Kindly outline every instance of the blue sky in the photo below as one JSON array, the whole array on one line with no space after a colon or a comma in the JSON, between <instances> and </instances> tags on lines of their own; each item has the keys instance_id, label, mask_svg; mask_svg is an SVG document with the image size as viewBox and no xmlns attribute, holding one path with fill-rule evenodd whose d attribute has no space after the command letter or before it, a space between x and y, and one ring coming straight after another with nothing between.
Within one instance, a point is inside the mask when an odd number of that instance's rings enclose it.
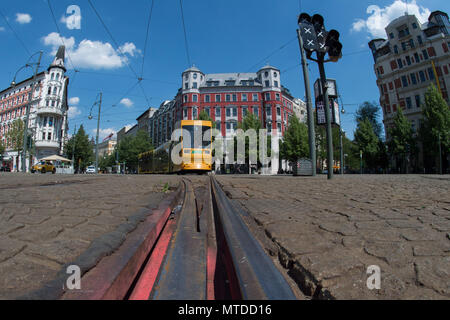
<instances>
[{"instance_id":1,"label":"blue sky","mask_svg":"<svg viewBox=\"0 0 450 320\"><path fill-rule=\"evenodd\" d=\"M17 70L24 65L31 53L44 50L43 69L51 63L57 46L63 43L70 49L65 62L71 82L69 92L72 107L71 112L70 127L71 133L75 125L83 124L90 135L94 135L97 123L87 119L98 92L103 91L102 138L126 125L134 124L136 119L148 106L159 107L162 101L172 99L181 85L181 73L189 67L184 38L179 0L154 0L147 49L145 50L147 23L152 1L146 0L123 1L91 0L113 37L108 34L87 0L52 0L51 4L58 27L53 20L47 0L26 0L10 1L3 0L0 10L8 22L0 14L0 88L7 88ZM326 0L322 1L300 0L184 0L183 4L190 60L205 73L255 72L268 62L282 70L282 81L295 97L304 98L304 86L300 64L300 54L296 38L297 16L300 12L317 13L324 15L327 29L337 29L341 34L344 58L336 64L326 64L327 76L336 79L347 111L343 119L343 128L352 139L355 128L353 113L363 101L379 101L379 94L373 69L373 59L367 45L368 41L383 32L385 22L394 19L406 11L427 17L428 12L440 10L450 13L448 1L441 0L411 1L400 0L376 1ZM77 5L81 11L81 29L74 29L67 18L72 15L65 12L70 5ZM309 69L312 83L318 78L317 65L311 61ZM19 80L31 75L29 70L19 74ZM139 86L136 75L145 78ZM122 55L118 54L117 47L121 48ZM99 60L99 54L107 58ZM73 66L81 72L73 72Z\"/></svg>"}]
</instances>

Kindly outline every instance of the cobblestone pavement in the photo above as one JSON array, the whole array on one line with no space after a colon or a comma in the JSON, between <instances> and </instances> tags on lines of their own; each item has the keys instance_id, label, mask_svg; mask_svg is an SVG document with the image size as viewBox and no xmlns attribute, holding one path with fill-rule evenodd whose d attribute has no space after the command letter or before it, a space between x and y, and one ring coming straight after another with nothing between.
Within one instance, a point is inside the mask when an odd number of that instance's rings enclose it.
<instances>
[{"instance_id":1,"label":"cobblestone pavement","mask_svg":"<svg viewBox=\"0 0 450 320\"><path fill-rule=\"evenodd\" d=\"M262 234L266 239L259 238L271 255L277 256L304 293L312 298L333 299L450 299L450 176L336 176L334 180L329 182L326 177L306 178L282 177L218 176L218 180L231 198L238 202L251 217L247 222L256 234ZM374 265L381 268L381 290L368 290L367 282L371 274L367 273L368 267Z\"/></svg>"},{"instance_id":2,"label":"cobblestone pavement","mask_svg":"<svg viewBox=\"0 0 450 320\"><path fill-rule=\"evenodd\" d=\"M35 298L54 298L54 290L41 291L48 284L65 271L63 267L76 259L82 270L90 269L103 257L118 248L125 238L126 234L135 229L139 222L144 220L150 209L156 208L166 194L178 186L180 179L175 176L73 176L0 174L0 299Z\"/></svg>"}]
</instances>

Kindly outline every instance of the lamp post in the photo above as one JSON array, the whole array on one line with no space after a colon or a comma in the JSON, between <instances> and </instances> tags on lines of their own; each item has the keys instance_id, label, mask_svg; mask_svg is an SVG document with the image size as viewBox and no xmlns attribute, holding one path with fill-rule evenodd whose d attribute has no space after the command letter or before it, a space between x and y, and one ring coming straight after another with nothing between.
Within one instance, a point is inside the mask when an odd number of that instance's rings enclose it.
<instances>
[{"instance_id":1,"label":"lamp post","mask_svg":"<svg viewBox=\"0 0 450 320\"><path fill-rule=\"evenodd\" d=\"M26 159L27 152L28 146L28 125L30 113L30 108L33 101L33 96L35 91L37 74L39 69L42 57L43 52L39 51L32 55L28 60L28 62L17 71L11 85L12 88L15 88L16 84L16 79L19 72L24 69L36 65L36 68L34 72L32 83L31 92L30 91L28 102L26 106L26 114L24 124L23 144L22 161L22 172L27 172ZM37 63L30 63L30 60L39 53L39 58Z\"/></svg>"},{"instance_id":2,"label":"lamp post","mask_svg":"<svg viewBox=\"0 0 450 320\"><path fill-rule=\"evenodd\" d=\"M96 155L95 170L96 174L98 174L99 156L99 152L98 148L99 144L100 122L101 118L101 110L102 98L102 94L100 91L99 96L99 100L95 102L91 109L91 114L90 112L89 120L91 120L93 119L92 112L93 107L97 105L98 103L99 108L97 126L96 145Z\"/></svg>"}]
</instances>

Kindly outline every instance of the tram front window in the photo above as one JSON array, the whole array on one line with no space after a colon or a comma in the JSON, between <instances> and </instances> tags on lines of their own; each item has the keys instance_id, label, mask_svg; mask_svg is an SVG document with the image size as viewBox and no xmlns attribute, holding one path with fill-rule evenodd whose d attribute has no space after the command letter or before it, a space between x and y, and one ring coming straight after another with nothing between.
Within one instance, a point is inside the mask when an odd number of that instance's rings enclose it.
<instances>
[{"instance_id":1,"label":"tram front window","mask_svg":"<svg viewBox=\"0 0 450 320\"><path fill-rule=\"evenodd\" d=\"M183 148L188 149L205 149L209 147L211 143L211 136L210 132L211 128L203 126L183 126ZM205 133L209 132L208 134Z\"/></svg>"}]
</instances>

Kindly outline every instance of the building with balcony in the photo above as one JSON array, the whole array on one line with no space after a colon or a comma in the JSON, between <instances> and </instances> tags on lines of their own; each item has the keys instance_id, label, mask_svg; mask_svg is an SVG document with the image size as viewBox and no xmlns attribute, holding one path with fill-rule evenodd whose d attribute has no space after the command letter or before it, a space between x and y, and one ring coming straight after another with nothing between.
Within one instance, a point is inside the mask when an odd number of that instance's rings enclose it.
<instances>
[{"instance_id":1,"label":"building with balcony","mask_svg":"<svg viewBox=\"0 0 450 320\"><path fill-rule=\"evenodd\" d=\"M450 69L450 25L447 13L435 10L430 16L427 22L422 24L416 16L407 14L391 22L386 28L386 39L374 39L368 44L372 51L375 63L374 68L377 78L377 85L380 91L380 104L382 108L386 133L393 125L393 119L399 107L411 123L414 131L419 129L423 118L422 109L425 93L431 84L440 87L442 95L449 105ZM421 163L418 167L422 167L425 163Z\"/></svg>"},{"instance_id":2,"label":"building with balcony","mask_svg":"<svg viewBox=\"0 0 450 320\"><path fill-rule=\"evenodd\" d=\"M65 58L65 47L61 45L52 63L46 71L37 74L34 92L31 92L33 87L33 78L29 78L0 92L0 139L7 149L2 165L7 165L14 171L18 171L22 167L20 154L15 151L7 134L13 122L20 119L25 121L27 106L30 110L29 115L28 130L33 142L32 150L28 154L26 165L28 170L32 165L49 156L56 155L63 155L63 148L67 141L68 125L68 90L69 78L65 75L66 69L64 64Z\"/></svg>"}]
</instances>

